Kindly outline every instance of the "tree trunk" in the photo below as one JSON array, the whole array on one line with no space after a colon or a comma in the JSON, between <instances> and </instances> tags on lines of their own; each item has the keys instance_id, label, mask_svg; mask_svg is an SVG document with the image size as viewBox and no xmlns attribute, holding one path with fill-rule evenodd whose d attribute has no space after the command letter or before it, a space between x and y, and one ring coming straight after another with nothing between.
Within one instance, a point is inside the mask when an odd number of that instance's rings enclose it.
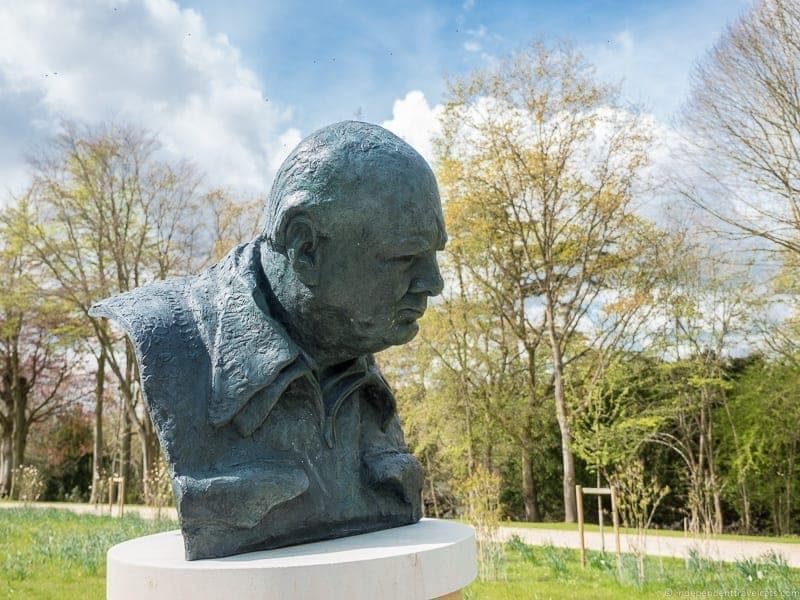
<instances>
[{"instance_id":1,"label":"tree trunk","mask_svg":"<svg viewBox=\"0 0 800 600\"><path fill-rule=\"evenodd\" d=\"M711 403L707 403L709 415L707 421L707 460L709 475L709 481L713 503L713 527L715 533L722 533L723 529L723 516L721 502L721 488L720 483L716 473L714 434L714 422L711 416Z\"/></svg>"},{"instance_id":2,"label":"tree trunk","mask_svg":"<svg viewBox=\"0 0 800 600\"><path fill-rule=\"evenodd\" d=\"M575 523L577 519L576 509L575 470L574 458L571 447L572 442L570 426L568 420L563 384L563 363L560 342L557 335L554 320L554 309L552 300L548 299L545 310L548 330L548 335L553 363L553 378L554 396L557 419L561 436L563 479L564 522Z\"/></svg>"},{"instance_id":3,"label":"tree trunk","mask_svg":"<svg viewBox=\"0 0 800 600\"><path fill-rule=\"evenodd\" d=\"M702 517L702 484L699 480L700 476L697 471L699 468L695 464L693 470L690 474L690 486L688 498L688 502L690 514L690 528L693 533L699 534L703 528Z\"/></svg>"},{"instance_id":4,"label":"tree trunk","mask_svg":"<svg viewBox=\"0 0 800 600\"><path fill-rule=\"evenodd\" d=\"M433 470L431 466L431 462L428 450L426 448L424 455L426 463L426 472L429 483L429 490L435 518L441 518L436 491Z\"/></svg>"},{"instance_id":5,"label":"tree trunk","mask_svg":"<svg viewBox=\"0 0 800 600\"><path fill-rule=\"evenodd\" d=\"M538 491L534 474L533 461L531 456L531 452L527 449L523 447L522 458L522 490L525 513L525 520L531 522L537 522L541 521L538 506Z\"/></svg>"},{"instance_id":6,"label":"tree trunk","mask_svg":"<svg viewBox=\"0 0 800 600\"><path fill-rule=\"evenodd\" d=\"M131 457L131 437L132 433L130 416L127 410L124 410L122 417L122 428L120 444L120 466L119 475L125 479L125 489L130 489Z\"/></svg>"},{"instance_id":7,"label":"tree trunk","mask_svg":"<svg viewBox=\"0 0 800 600\"><path fill-rule=\"evenodd\" d=\"M9 428L4 428L0 435L0 498L9 496L11 492L12 480L12 470L13 458L11 432Z\"/></svg>"},{"instance_id":8,"label":"tree trunk","mask_svg":"<svg viewBox=\"0 0 800 600\"><path fill-rule=\"evenodd\" d=\"M792 529L792 518L794 502L794 487L793 483L795 478L795 461L797 449L797 441L793 440L786 458L786 465L782 492L783 500L781 504L781 536L790 533Z\"/></svg>"},{"instance_id":9,"label":"tree trunk","mask_svg":"<svg viewBox=\"0 0 800 600\"><path fill-rule=\"evenodd\" d=\"M25 456L25 452L27 444L27 437L29 429L28 423L23 419L22 423L14 430L12 438L12 468L16 469L24 464Z\"/></svg>"},{"instance_id":10,"label":"tree trunk","mask_svg":"<svg viewBox=\"0 0 800 600\"><path fill-rule=\"evenodd\" d=\"M743 508L744 529L747 534L752 533L752 513L749 496L749 495L745 486L742 494Z\"/></svg>"},{"instance_id":11,"label":"tree trunk","mask_svg":"<svg viewBox=\"0 0 800 600\"><path fill-rule=\"evenodd\" d=\"M575 523L577 520L575 486L575 473L574 458L571 449L571 436L568 428L562 427L562 458L564 471L563 478L563 491L565 514L564 521L568 523Z\"/></svg>"},{"instance_id":12,"label":"tree trunk","mask_svg":"<svg viewBox=\"0 0 800 600\"><path fill-rule=\"evenodd\" d=\"M715 533L723 533L723 516L721 502L721 495L719 489L719 487L715 482L712 494L713 494L714 512L714 523Z\"/></svg>"},{"instance_id":13,"label":"tree trunk","mask_svg":"<svg viewBox=\"0 0 800 600\"><path fill-rule=\"evenodd\" d=\"M29 424L26 418L27 402L27 382L19 376L17 384L13 390L14 396L14 413L12 419L12 470L15 470L24 464L25 453Z\"/></svg>"},{"instance_id":14,"label":"tree trunk","mask_svg":"<svg viewBox=\"0 0 800 600\"><path fill-rule=\"evenodd\" d=\"M472 418L468 394L464 393L465 422L467 435L467 463L468 477L471 477L474 471L475 466L474 461L474 441L472 427Z\"/></svg>"},{"instance_id":15,"label":"tree trunk","mask_svg":"<svg viewBox=\"0 0 800 600\"><path fill-rule=\"evenodd\" d=\"M157 466L160 455L159 441L155 433L154 428L147 412L144 413L143 420L143 425L140 441L142 452L142 475L144 484L143 489L145 496L145 501L152 501L155 497L156 490L151 487L156 485L155 476L157 473Z\"/></svg>"},{"instance_id":16,"label":"tree trunk","mask_svg":"<svg viewBox=\"0 0 800 600\"><path fill-rule=\"evenodd\" d=\"M106 358L105 353L102 349L97 361L96 381L95 390L95 408L93 438L93 465L92 486L90 500L92 504L100 502L102 500L99 496L101 486L100 481L102 476L103 446L103 417L105 378L105 364Z\"/></svg>"}]
</instances>

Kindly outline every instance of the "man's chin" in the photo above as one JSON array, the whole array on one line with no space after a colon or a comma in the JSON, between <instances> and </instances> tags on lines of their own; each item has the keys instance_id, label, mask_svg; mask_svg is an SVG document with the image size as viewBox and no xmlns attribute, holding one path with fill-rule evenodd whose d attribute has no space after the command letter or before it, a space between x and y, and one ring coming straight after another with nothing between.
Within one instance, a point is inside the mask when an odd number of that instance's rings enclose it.
<instances>
[{"instance_id":1,"label":"man's chin","mask_svg":"<svg viewBox=\"0 0 800 600\"><path fill-rule=\"evenodd\" d=\"M419 330L419 326L415 320L408 322L399 322L394 324L388 331L384 331L383 335L377 337L374 333L370 336L362 336L362 352L377 353L387 349L392 346L397 346L405 344L412 340L417 334Z\"/></svg>"},{"instance_id":2,"label":"man's chin","mask_svg":"<svg viewBox=\"0 0 800 600\"><path fill-rule=\"evenodd\" d=\"M393 345L401 345L409 342L416 336L419 331L419 326L416 320L404 323L400 323L396 325L394 331L396 339L393 343Z\"/></svg>"},{"instance_id":3,"label":"man's chin","mask_svg":"<svg viewBox=\"0 0 800 600\"><path fill-rule=\"evenodd\" d=\"M419 331L419 324L415 321L411 321L405 322L396 323L384 338L382 350L391 346L396 346L405 344L412 340L417 334Z\"/></svg>"}]
</instances>

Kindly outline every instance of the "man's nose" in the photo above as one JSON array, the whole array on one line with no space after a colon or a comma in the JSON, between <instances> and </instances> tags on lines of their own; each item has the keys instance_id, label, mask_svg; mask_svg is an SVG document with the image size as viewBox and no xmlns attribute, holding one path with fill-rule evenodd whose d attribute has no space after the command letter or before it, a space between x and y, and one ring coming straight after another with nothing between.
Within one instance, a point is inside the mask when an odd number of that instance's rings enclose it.
<instances>
[{"instance_id":1,"label":"man's nose","mask_svg":"<svg viewBox=\"0 0 800 600\"><path fill-rule=\"evenodd\" d=\"M412 280L409 291L412 293L424 293L430 296L437 296L443 291L444 283L435 256L433 256L422 264Z\"/></svg>"}]
</instances>

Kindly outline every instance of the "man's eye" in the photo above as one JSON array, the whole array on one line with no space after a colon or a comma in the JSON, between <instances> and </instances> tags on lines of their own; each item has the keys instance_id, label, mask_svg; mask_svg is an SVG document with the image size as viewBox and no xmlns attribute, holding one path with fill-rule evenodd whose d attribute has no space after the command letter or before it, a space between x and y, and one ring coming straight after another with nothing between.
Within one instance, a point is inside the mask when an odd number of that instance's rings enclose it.
<instances>
[{"instance_id":1,"label":"man's eye","mask_svg":"<svg viewBox=\"0 0 800 600\"><path fill-rule=\"evenodd\" d=\"M409 265L413 262L416 257L415 255L404 255L402 256L395 257L392 259L394 263L395 262L405 265Z\"/></svg>"}]
</instances>

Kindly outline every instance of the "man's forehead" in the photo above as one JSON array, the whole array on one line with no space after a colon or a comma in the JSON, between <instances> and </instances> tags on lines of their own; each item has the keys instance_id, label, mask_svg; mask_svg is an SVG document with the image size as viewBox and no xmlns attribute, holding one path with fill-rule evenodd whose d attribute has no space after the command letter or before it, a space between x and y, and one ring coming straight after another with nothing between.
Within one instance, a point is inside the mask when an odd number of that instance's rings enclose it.
<instances>
[{"instance_id":1,"label":"man's forehead","mask_svg":"<svg viewBox=\"0 0 800 600\"><path fill-rule=\"evenodd\" d=\"M443 249L447 239L440 212L429 206L428 210L394 214L394 218L387 218L384 222L376 215L368 219L371 241L384 250L397 250L404 254L413 254L425 251Z\"/></svg>"},{"instance_id":2,"label":"man's forehead","mask_svg":"<svg viewBox=\"0 0 800 600\"><path fill-rule=\"evenodd\" d=\"M385 173L381 176L375 173L357 179L349 190L344 192L352 194L353 204L358 205L363 209L374 211L378 213L389 213L398 211L410 213L416 213L427 212L432 210L441 214L441 204L437 185L431 173L418 169L413 172L389 174Z\"/></svg>"},{"instance_id":3,"label":"man's forehead","mask_svg":"<svg viewBox=\"0 0 800 600\"><path fill-rule=\"evenodd\" d=\"M405 169L376 169L359 177L349 191L351 198L349 214L361 231L360 238L374 245L386 247L408 247L421 246L441 248L446 241L441 203L436 182L427 165L405 165Z\"/></svg>"}]
</instances>

